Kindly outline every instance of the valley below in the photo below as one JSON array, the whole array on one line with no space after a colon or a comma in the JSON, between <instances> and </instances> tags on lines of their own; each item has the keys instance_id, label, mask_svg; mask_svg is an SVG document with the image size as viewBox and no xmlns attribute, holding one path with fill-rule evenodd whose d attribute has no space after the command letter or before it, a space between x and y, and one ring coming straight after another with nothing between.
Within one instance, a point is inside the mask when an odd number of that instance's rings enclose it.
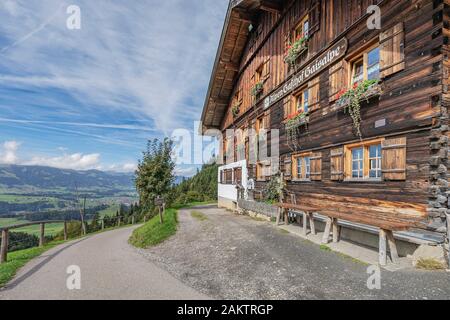
<instances>
[{"instance_id":1,"label":"valley below","mask_svg":"<svg viewBox=\"0 0 450 320\"><path fill-rule=\"evenodd\" d=\"M115 215L122 204L127 206L137 202L137 195L134 187L133 174L126 173L104 172L95 170L85 171L66 170L48 167L28 166L0 166L0 227L8 226L30 221L64 220L79 219L81 208L85 208L85 215L88 220L95 215L102 217ZM16 230L20 232L24 232L32 234L39 234L39 225ZM60 231L62 226L57 224L47 226L46 233L51 235Z\"/></svg>"}]
</instances>

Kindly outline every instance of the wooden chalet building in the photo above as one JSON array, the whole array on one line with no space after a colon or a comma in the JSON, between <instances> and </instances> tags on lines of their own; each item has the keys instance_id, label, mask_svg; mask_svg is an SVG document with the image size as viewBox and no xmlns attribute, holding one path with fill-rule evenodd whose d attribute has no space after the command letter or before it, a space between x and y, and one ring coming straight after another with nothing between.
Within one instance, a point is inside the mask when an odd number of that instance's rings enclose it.
<instances>
[{"instance_id":1,"label":"wooden chalet building","mask_svg":"<svg viewBox=\"0 0 450 320\"><path fill-rule=\"evenodd\" d=\"M426 222L411 232L444 243L447 230L446 220L449 208L448 189L448 120L450 60L450 13L448 0L232 0L229 7L202 116L203 130L217 129L223 132L226 149L229 142L225 134L227 129L242 129L243 134L235 138L236 146L226 160L230 164L244 161L248 177L238 177L254 181L255 198L264 189L274 173L271 169L277 161L286 181L288 190L300 201L316 207L361 214L372 209L415 216L422 216ZM249 128L257 131L267 129L267 144L271 144L271 131L279 129L281 155L253 164L248 161L250 152L257 147L248 136ZM381 8L381 30L369 25L377 11L367 12L371 4ZM229 170L221 173L221 184L232 185L236 181ZM378 219L368 215L368 222Z\"/></svg>"}]
</instances>

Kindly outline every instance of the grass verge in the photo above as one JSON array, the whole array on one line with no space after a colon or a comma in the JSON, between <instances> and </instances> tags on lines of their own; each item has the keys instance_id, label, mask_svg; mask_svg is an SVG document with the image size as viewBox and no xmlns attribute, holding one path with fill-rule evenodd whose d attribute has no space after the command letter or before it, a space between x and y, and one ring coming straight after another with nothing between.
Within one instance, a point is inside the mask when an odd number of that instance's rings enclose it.
<instances>
[{"instance_id":1,"label":"grass verge","mask_svg":"<svg viewBox=\"0 0 450 320\"><path fill-rule=\"evenodd\" d=\"M19 251L8 253L8 262L0 265L0 288L4 286L14 277L18 270L22 267L32 259L39 256L58 245L63 243L63 241L56 241L48 244L43 247L37 247Z\"/></svg>"},{"instance_id":2,"label":"grass verge","mask_svg":"<svg viewBox=\"0 0 450 320\"><path fill-rule=\"evenodd\" d=\"M217 202L196 202L185 205L175 205L171 208L167 209L164 218L164 223L160 225L159 217L158 215L154 217L144 225L134 231L129 240L130 244L138 248L146 248L160 244L175 234L177 230L178 222L178 210L190 208L197 206L213 204Z\"/></svg>"},{"instance_id":3,"label":"grass verge","mask_svg":"<svg viewBox=\"0 0 450 320\"><path fill-rule=\"evenodd\" d=\"M135 230L129 240L129 243L138 248L145 248L159 244L176 233L178 222L177 214L179 210L171 208L166 210L164 217L164 223L160 225L159 215L155 216L151 220L141 227Z\"/></svg>"}]
</instances>

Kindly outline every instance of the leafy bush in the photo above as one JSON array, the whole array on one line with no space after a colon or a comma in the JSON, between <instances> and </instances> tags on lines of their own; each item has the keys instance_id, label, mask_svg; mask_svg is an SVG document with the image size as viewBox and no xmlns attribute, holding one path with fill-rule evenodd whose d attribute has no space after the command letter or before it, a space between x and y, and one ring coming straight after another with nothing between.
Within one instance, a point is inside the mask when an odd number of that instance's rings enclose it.
<instances>
[{"instance_id":1,"label":"leafy bush","mask_svg":"<svg viewBox=\"0 0 450 320\"><path fill-rule=\"evenodd\" d=\"M26 233L20 232L11 232L9 234L8 251L11 252L15 251L22 250L38 246L39 244L39 239L37 236ZM0 240L0 245L1 243L1 238ZM51 239L46 239L49 240Z\"/></svg>"},{"instance_id":2,"label":"leafy bush","mask_svg":"<svg viewBox=\"0 0 450 320\"><path fill-rule=\"evenodd\" d=\"M77 238L81 236L82 229L81 228L81 222L79 221L73 221L68 223L67 224L67 230L68 238L70 239ZM64 230L62 230L56 235L55 239L58 240L64 240Z\"/></svg>"},{"instance_id":3,"label":"leafy bush","mask_svg":"<svg viewBox=\"0 0 450 320\"><path fill-rule=\"evenodd\" d=\"M272 177L270 181L267 185L264 196L265 196L265 200L272 202L276 202L280 201L280 195L285 187L286 186L280 174L273 176Z\"/></svg>"}]
</instances>

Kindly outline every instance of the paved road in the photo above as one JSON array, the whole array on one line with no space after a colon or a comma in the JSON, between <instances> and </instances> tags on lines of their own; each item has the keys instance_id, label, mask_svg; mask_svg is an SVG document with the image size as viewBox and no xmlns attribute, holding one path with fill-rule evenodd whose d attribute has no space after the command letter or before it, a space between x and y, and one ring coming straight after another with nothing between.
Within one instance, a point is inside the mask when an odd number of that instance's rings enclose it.
<instances>
[{"instance_id":1,"label":"paved road","mask_svg":"<svg viewBox=\"0 0 450 320\"><path fill-rule=\"evenodd\" d=\"M203 299L208 298L177 280L167 272L147 260L132 247L127 242L133 228L125 228L100 234L57 247L31 262L19 272L17 276L4 290L0 291L0 300L7 299L41 299L45 300L54 299L60 300L71 299L134 299L138 300L153 299ZM69 291L66 285L66 281L69 275L66 273L67 267L75 264L81 268L81 290Z\"/></svg>"},{"instance_id":2,"label":"paved road","mask_svg":"<svg viewBox=\"0 0 450 320\"><path fill-rule=\"evenodd\" d=\"M304 240L294 235L284 233L271 223L255 221L247 217L237 216L224 210L211 208L195 209L205 214L208 219L203 221L193 218L189 209L180 214L180 227L176 236L157 247L142 251L151 263L156 263L190 286L211 297L219 299L450 299L450 274L445 272L427 272L411 270L397 272L381 271L381 290L368 290L367 285L367 266L334 253L321 250L319 246Z\"/></svg>"}]
</instances>

